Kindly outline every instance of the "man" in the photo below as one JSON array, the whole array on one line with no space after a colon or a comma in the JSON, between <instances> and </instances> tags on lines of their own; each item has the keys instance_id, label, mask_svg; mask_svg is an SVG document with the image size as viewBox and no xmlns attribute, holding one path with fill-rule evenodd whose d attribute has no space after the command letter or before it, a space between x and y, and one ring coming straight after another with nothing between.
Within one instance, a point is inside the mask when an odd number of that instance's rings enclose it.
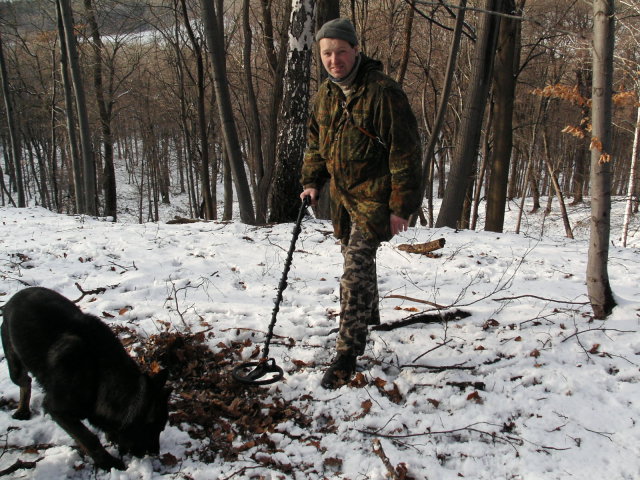
<instances>
[{"instance_id":1,"label":"man","mask_svg":"<svg viewBox=\"0 0 640 480\"><path fill-rule=\"evenodd\" d=\"M398 84L382 72L382 64L360 53L355 29L349 19L335 19L324 24L316 34L323 65L329 76L320 86L313 105L301 178L303 189L301 197L309 196L313 205L317 205L319 192L325 182L330 181L331 213L335 236L341 240L344 268L340 283L340 325L336 346L337 356L322 378L322 387L330 389L340 387L349 381L355 372L357 356L364 354L368 325L379 324L377 276L375 258L380 242L390 240L394 235L407 229L408 218L420 205L420 148L417 124L406 96Z\"/></svg>"}]
</instances>

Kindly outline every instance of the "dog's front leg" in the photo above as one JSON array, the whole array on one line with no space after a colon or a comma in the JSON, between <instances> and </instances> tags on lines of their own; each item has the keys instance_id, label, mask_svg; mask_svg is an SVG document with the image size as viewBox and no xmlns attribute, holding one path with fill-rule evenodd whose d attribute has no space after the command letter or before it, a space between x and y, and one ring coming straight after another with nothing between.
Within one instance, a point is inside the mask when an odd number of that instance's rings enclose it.
<instances>
[{"instance_id":1,"label":"dog's front leg","mask_svg":"<svg viewBox=\"0 0 640 480\"><path fill-rule=\"evenodd\" d=\"M112 456L101 444L97 436L87 429L83 423L78 419L65 414L58 413L47 410L51 416L77 443L93 460L96 466L107 471L113 468L120 470L125 470L126 468L123 461Z\"/></svg>"}]
</instances>

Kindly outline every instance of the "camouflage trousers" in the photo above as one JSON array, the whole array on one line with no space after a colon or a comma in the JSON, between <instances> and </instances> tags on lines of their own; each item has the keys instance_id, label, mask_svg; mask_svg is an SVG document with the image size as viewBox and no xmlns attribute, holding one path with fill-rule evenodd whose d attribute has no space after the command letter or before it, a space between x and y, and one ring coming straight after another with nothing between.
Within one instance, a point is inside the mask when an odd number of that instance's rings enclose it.
<instances>
[{"instance_id":1,"label":"camouflage trousers","mask_svg":"<svg viewBox=\"0 0 640 480\"><path fill-rule=\"evenodd\" d=\"M352 224L348 236L343 238L341 242L341 249L344 260L343 274L340 281L340 326L336 346L337 353L350 353L360 356L364 353L369 325L375 325L380 323L379 308L379 299L376 266L376 252L381 242L365 238L357 227Z\"/></svg>"}]
</instances>

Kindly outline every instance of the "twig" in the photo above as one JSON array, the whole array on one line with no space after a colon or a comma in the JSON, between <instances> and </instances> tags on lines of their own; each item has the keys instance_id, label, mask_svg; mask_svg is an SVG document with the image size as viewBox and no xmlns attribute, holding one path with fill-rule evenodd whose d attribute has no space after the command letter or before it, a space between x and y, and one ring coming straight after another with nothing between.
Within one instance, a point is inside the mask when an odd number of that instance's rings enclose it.
<instances>
[{"instance_id":1,"label":"twig","mask_svg":"<svg viewBox=\"0 0 640 480\"><path fill-rule=\"evenodd\" d=\"M525 295L520 295L512 297L505 297L492 299L495 301L505 301L518 299L523 298L533 298L546 301L558 303L563 303L573 305L588 305L590 302L576 302L560 300L552 299L530 294L523 294Z\"/></svg>"},{"instance_id":2,"label":"twig","mask_svg":"<svg viewBox=\"0 0 640 480\"><path fill-rule=\"evenodd\" d=\"M432 352L433 351L446 345L452 341L454 339L449 339L444 342L440 344L439 344L423 353L414 359L413 362L415 362L427 354Z\"/></svg>"},{"instance_id":3,"label":"twig","mask_svg":"<svg viewBox=\"0 0 640 480\"><path fill-rule=\"evenodd\" d=\"M376 437L372 442L373 444L373 450L375 454L379 457L386 468L388 472L388 477L394 480L401 480L397 473L384 451L380 442Z\"/></svg>"},{"instance_id":4,"label":"twig","mask_svg":"<svg viewBox=\"0 0 640 480\"><path fill-rule=\"evenodd\" d=\"M401 295L392 294L384 296L384 299L388 298L399 299L426 304L434 307L440 309L446 309L447 307L439 304L424 300L410 297Z\"/></svg>"},{"instance_id":5,"label":"twig","mask_svg":"<svg viewBox=\"0 0 640 480\"><path fill-rule=\"evenodd\" d=\"M609 328L605 328L599 327L601 328L592 328L580 331L577 331L563 339L560 343L563 343L573 337L585 333L592 331L603 331L601 332L612 331L622 333L637 333L637 331L622 330Z\"/></svg>"},{"instance_id":6,"label":"twig","mask_svg":"<svg viewBox=\"0 0 640 480\"><path fill-rule=\"evenodd\" d=\"M82 294L79 298L72 302L77 303L82 300L85 296L95 294L101 294L106 292L106 288L102 287L97 288L93 290L84 291L82 287L76 281L75 285Z\"/></svg>"},{"instance_id":7,"label":"twig","mask_svg":"<svg viewBox=\"0 0 640 480\"><path fill-rule=\"evenodd\" d=\"M504 442L512 447L518 456L518 451L514 444L520 446L524 444L524 440L516 438L501 436L493 432L489 432L478 429L474 426L486 422L478 422L464 427L448 430L434 431L430 431L418 433L396 434L383 434L372 431L364 430L358 430L360 433L377 436L383 438L397 439L400 438L408 438L422 436L452 434L465 431L478 433L482 435L491 437L494 441L497 440Z\"/></svg>"},{"instance_id":8,"label":"twig","mask_svg":"<svg viewBox=\"0 0 640 480\"><path fill-rule=\"evenodd\" d=\"M221 480L228 480L236 476L237 475L244 475L244 473L248 470L257 469L263 467L260 465L256 466L246 466L237 471L232 473L228 476Z\"/></svg>"}]
</instances>

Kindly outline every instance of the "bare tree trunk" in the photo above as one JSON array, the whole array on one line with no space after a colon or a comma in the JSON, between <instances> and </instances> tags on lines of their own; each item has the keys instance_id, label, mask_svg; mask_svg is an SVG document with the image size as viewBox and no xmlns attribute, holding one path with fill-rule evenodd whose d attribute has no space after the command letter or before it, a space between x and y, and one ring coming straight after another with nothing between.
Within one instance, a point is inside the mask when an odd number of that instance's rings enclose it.
<instances>
[{"instance_id":1,"label":"bare tree trunk","mask_svg":"<svg viewBox=\"0 0 640 480\"><path fill-rule=\"evenodd\" d=\"M182 10L184 25L193 48L196 61L197 75L197 92L198 90L197 105L198 119L197 119L201 158L201 189L204 203L202 215L204 219L209 220L216 219L215 203L213 198L211 189L210 160L207 129L207 120L205 108L205 80L203 56L202 50L190 24L185 0L180 0Z\"/></svg>"},{"instance_id":2,"label":"bare tree trunk","mask_svg":"<svg viewBox=\"0 0 640 480\"><path fill-rule=\"evenodd\" d=\"M238 199L241 221L247 224L255 224L254 210L240 145L234 120L226 70L224 35L223 4L222 0L202 0L202 13L206 31L214 76L214 87L226 152L228 156Z\"/></svg>"},{"instance_id":3,"label":"bare tree trunk","mask_svg":"<svg viewBox=\"0 0 640 480\"><path fill-rule=\"evenodd\" d=\"M64 29L62 21L62 13L60 9L60 3L56 1L57 21L57 27L61 50L60 63L61 77L65 101L65 117L69 147L69 152L71 159L73 179L73 184L76 213L81 213L85 211L83 190L83 175L76 131L76 125L71 84L68 62L69 57L64 39Z\"/></svg>"},{"instance_id":4,"label":"bare tree trunk","mask_svg":"<svg viewBox=\"0 0 640 480\"><path fill-rule=\"evenodd\" d=\"M567 238L574 238L567 211L564 196L558 181L557 171L552 162L548 147L547 132L545 131L543 140L545 153L544 157L545 161L553 188L553 190L558 198L558 202ZM548 207L545 211L545 215L551 212L551 200L554 195L550 194Z\"/></svg>"},{"instance_id":5,"label":"bare tree trunk","mask_svg":"<svg viewBox=\"0 0 640 480\"><path fill-rule=\"evenodd\" d=\"M452 160L446 189L436 224L437 229L445 226L456 228L463 210L466 194L473 175L473 166L476 160L485 109L493 66L493 62L500 21L500 17L489 12L501 11L502 0L486 0L484 10L489 11L483 14L483 19L474 54L473 73L469 95L462 114L462 121L457 135L456 150Z\"/></svg>"},{"instance_id":6,"label":"bare tree trunk","mask_svg":"<svg viewBox=\"0 0 640 480\"><path fill-rule=\"evenodd\" d=\"M269 222L286 222L295 220L299 209L299 195L301 188L299 181L305 146L306 128L308 117L309 86L311 70L315 0L292 0L292 15L289 34L289 50L287 66L285 73L285 85L281 116L283 124L278 138L277 159L269 202Z\"/></svg>"},{"instance_id":7,"label":"bare tree trunk","mask_svg":"<svg viewBox=\"0 0 640 480\"><path fill-rule=\"evenodd\" d=\"M101 126L104 160L104 177L103 181L104 203L104 215L117 221L117 199L112 130L111 125L113 105L110 94L108 100L105 91L103 77L103 46L93 6L91 0L84 0L84 4L91 36L94 55L93 66L94 85Z\"/></svg>"},{"instance_id":8,"label":"bare tree trunk","mask_svg":"<svg viewBox=\"0 0 640 480\"><path fill-rule=\"evenodd\" d=\"M0 78L2 85L2 89L5 107L6 118L9 130L9 137L11 148L11 155L15 179L14 177L18 195L18 207L22 208L26 206L26 201L24 187L24 183L22 175L21 143L18 137L18 131L15 122L15 118L7 74L7 70L4 56L2 38L0 33Z\"/></svg>"},{"instance_id":9,"label":"bare tree trunk","mask_svg":"<svg viewBox=\"0 0 640 480\"><path fill-rule=\"evenodd\" d=\"M572 205L577 205L583 203L583 195L586 180L588 163L588 151L586 141L581 139L575 152L574 156L573 197ZM591 72L586 72L586 79L583 70L577 70L576 72L579 92L585 98L589 98L589 85L592 84ZM583 133L585 139L589 138L589 124L591 119L588 104L586 103L581 109L581 115L579 128Z\"/></svg>"},{"instance_id":10,"label":"bare tree trunk","mask_svg":"<svg viewBox=\"0 0 640 480\"><path fill-rule=\"evenodd\" d=\"M441 132L452 87L459 50L460 41L464 24L467 0L460 0L459 4L458 13L448 57L447 66L443 82L443 90L438 105L436 116L427 147L423 155L421 196L424 197L430 175L434 171L432 166L435 162L434 152L436 144ZM415 226L415 214L410 220L411 224Z\"/></svg>"},{"instance_id":11,"label":"bare tree trunk","mask_svg":"<svg viewBox=\"0 0 640 480\"><path fill-rule=\"evenodd\" d=\"M509 173L513 143L513 115L517 73L519 66L519 57L521 20L510 17L501 19L496 56L496 66L494 70L494 88L495 110L493 118L494 123L494 148L492 157L487 196L485 231L503 232ZM515 0L503 0L503 12L512 15L520 13L516 11Z\"/></svg>"},{"instance_id":12,"label":"bare tree trunk","mask_svg":"<svg viewBox=\"0 0 640 480\"><path fill-rule=\"evenodd\" d=\"M537 112L533 125L532 137L529 143L529 147L527 153L527 161L525 169L525 175L521 195L521 200L519 205L515 230L516 235L520 233L520 228L522 216L524 209L524 205L527 196L529 183L533 184L533 159L534 149L537 139L537 134L543 110L546 109L547 103L545 98L541 96ZM534 211L537 211L536 205L536 201L534 198Z\"/></svg>"},{"instance_id":13,"label":"bare tree trunk","mask_svg":"<svg viewBox=\"0 0 640 480\"><path fill-rule=\"evenodd\" d=\"M634 137L631 162L628 185L625 212L624 216L622 238L623 246L627 247L627 240L629 225L632 214L633 199L634 197L636 186L637 173L638 152L640 144L640 107L637 108L637 119L634 131Z\"/></svg>"},{"instance_id":14,"label":"bare tree trunk","mask_svg":"<svg viewBox=\"0 0 640 480\"><path fill-rule=\"evenodd\" d=\"M67 52L76 107L78 117L83 164L83 191L75 193L84 195L84 213L91 215L97 215L96 190L96 179L95 162L92 149L89 123L83 83L76 45L70 0L57 0L60 8L64 33L64 40Z\"/></svg>"},{"instance_id":15,"label":"bare tree trunk","mask_svg":"<svg viewBox=\"0 0 640 480\"><path fill-rule=\"evenodd\" d=\"M406 3L407 10L404 27L404 31L403 48L400 61L400 65L396 77L396 81L400 84L402 84L406 73L411 49L412 28L415 10L415 6L416 0L408 0Z\"/></svg>"},{"instance_id":16,"label":"bare tree trunk","mask_svg":"<svg viewBox=\"0 0 640 480\"><path fill-rule=\"evenodd\" d=\"M611 194L612 109L613 58L615 26L614 11L614 0L593 0L593 76L592 99L592 135L590 184L591 188L591 229L586 277L588 294L595 318L604 319L611 313L616 304L612 293L607 270L610 229Z\"/></svg>"},{"instance_id":17,"label":"bare tree trunk","mask_svg":"<svg viewBox=\"0 0 640 480\"><path fill-rule=\"evenodd\" d=\"M254 177L255 193L256 223L261 224L266 222L267 214L267 203L273 170L273 160L266 161L263 148L263 134L257 97L255 93L252 63L252 49L253 35L250 20L250 0L243 0L243 11L242 20L244 41L243 48L243 69L245 80L248 106L247 125L249 137L249 155ZM274 54L271 59L277 63L277 58ZM275 92L271 92L273 100Z\"/></svg>"}]
</instances>

